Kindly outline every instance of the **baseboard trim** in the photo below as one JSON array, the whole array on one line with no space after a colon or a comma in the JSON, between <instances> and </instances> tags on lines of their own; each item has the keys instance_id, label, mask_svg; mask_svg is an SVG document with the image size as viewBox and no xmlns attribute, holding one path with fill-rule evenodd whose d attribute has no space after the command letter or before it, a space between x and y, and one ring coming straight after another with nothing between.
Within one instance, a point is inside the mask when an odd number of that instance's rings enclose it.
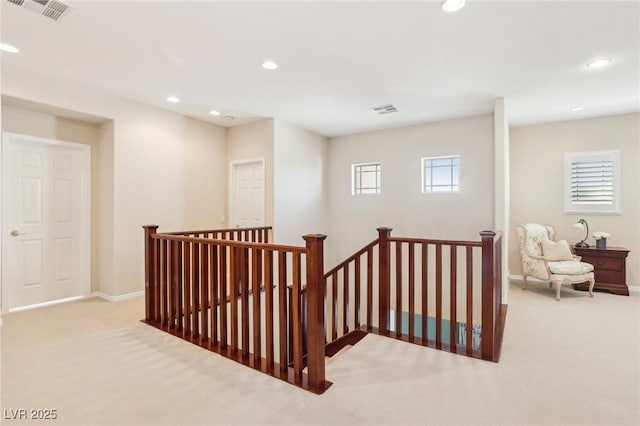
<instances>
[{"instance_id":1,"label":"baseboard trim","mask_svg":"<svg viewBox=\"0 0 640 426\"><path fill-rule=\"evenodd\" d=\"M521 275L511 275L509 276L510 280L516 281L523 282L523 276ZM627 286L630 292L640 292L640 286L630 285ZM528 277L527 280L531 282L535 282L548 283L548 281L542 280L532 277Z\"/></svg>"},{"instance_id":2,"label":"baseboard trim","mask_svg":"<svg viewBox=\"0 0 640 426\"><path fill-rule=\"evenodd\" d=\"M9 309L9 313L19 312L24 311L50 306L56 305L64 303L76 301L80 300L85 297L81 295L82 296L77 296L61 299L40 303L25 306L14 308Z\"/></svg>"},{"instance_id":3,"label":"baseboard trim","mask_svg":"<svg viewBox=\"0 0 640 426\"><path fill-rule=\"evenodd\" d=\"M96 297L101 298L110 302L117 302L130 299L144 296L144 290L128 293L121 295L114 296L101 292L92 292L89 297Z\"/></svg>"}]
</instances>

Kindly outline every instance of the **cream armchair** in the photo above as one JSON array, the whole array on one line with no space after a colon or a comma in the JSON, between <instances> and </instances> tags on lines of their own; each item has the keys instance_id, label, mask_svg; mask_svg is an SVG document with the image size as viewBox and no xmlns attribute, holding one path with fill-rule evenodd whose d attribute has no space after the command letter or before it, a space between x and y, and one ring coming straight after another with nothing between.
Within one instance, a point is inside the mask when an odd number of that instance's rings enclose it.
<instances>
[{"instance_id":1,"label":"cream armchair","mask_svg":"<svg viewBox=\"0 0 640 426\"><path fill-rule=\"evenodd\" d=\"M580 257L571 254L567 245L554 253L552 250L556 250L553 243L556 231L550 226L530 223L525 225L516 227L517 231L522 262L524 284L523 289L527 287L527 277L533 277L548 281L550 287L555 283L556 291L556 299L560 301L561 284L576 284L589 281L589 295L593 298L593 289L595 282L593 270L593 265L580 261ZM543 245L548 253L543 256Z\"/></svg>"}]
</instances>

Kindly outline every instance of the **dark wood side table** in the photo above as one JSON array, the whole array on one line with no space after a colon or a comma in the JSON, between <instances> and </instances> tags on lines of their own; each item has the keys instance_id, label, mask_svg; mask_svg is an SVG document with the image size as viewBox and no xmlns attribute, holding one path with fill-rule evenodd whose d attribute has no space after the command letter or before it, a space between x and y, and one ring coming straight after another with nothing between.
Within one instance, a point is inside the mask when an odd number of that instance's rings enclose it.
<instances>
[{"instance_id":1,"label":"dark wood side table","mask_svg":"<svg viewBox=\"0 0 640 426\"><path fill-rule=\"evenodd\" d=\"M626 282L626 260L629 250L621 247L610 247L603 249L592 247L585 248L579 247L574 247L576 255L581 256L583 262L589 263L594 266L595 284L594 289L608 291L620 295L629 295L629 291ZM579 290L588 290L588 283L581 283L574 287Z\"/></svg>"}]
</instances>

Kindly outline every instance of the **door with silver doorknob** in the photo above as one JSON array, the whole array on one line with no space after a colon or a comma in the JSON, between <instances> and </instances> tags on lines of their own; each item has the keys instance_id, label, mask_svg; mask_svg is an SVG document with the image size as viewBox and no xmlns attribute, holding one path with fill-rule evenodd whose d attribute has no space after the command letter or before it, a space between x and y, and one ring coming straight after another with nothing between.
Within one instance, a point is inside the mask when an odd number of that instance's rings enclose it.
<instances>
[{"instance_id":1,"label":"door with silver doorknob","mask_svg":"<svg viewBox=\"0 0 640 426\"><path fill-rule=\"evenodd\" d=\"M27 136L3 133L2 191L5 195L2 214L9 232L3 232L2 269L2 283L3 287L2 308L4 312L17 308L85 295L90 290L90 236L90 151L87 145L70 144Z\"/></svg>"}]
</instances>

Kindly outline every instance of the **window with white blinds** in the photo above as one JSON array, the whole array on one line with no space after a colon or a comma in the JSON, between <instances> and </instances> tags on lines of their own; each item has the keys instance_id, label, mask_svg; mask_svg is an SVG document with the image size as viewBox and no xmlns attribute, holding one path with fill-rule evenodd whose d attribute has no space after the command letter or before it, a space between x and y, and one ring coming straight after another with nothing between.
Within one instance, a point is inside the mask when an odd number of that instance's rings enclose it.
<instances>
[{"instance_id":1,"label":"window with white blinds","mask_svg":"<svg viewBox=\"0 0 640 426\"><path fill-rule=\"evenodd\" d=\"M619 191L620 184L619 177L619 151L600 151L596 152L572 153L565 154L565 213L619 213L620 196Z\"/></svg>"}]
</instances>

